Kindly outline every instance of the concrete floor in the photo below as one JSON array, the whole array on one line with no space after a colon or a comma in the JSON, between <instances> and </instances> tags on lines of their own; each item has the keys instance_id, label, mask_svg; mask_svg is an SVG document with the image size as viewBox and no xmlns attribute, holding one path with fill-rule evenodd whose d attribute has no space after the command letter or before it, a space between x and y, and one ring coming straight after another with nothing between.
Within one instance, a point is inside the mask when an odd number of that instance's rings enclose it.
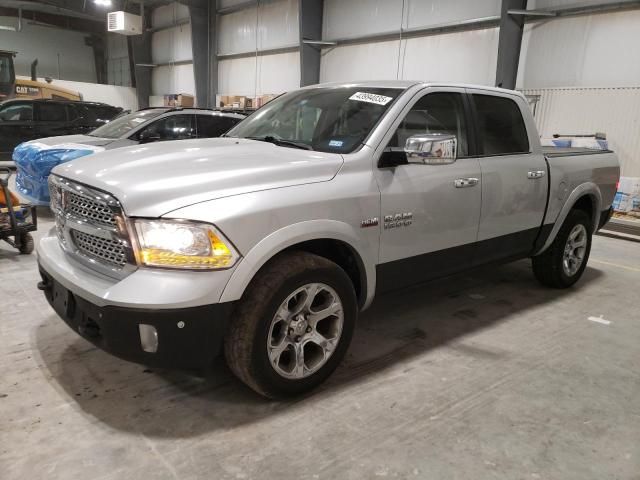
<instances>
[{"instance_id":1,"label":"concrete floor","mask_svg":"<svg viewBox=\"0 0 640 480\"><path fill-rule=\"evenodd\" d=\"M286 403L267 402L236 381L220 361L208 379L195 378L182 372L152 370L114 358L81 339L57 318L35 286L38 279L35 256L21 256L0 246L0 479L199 479L365 479L378 477L445 479L640 479L640 244L597 236L587 272L577 287L566 291L547 290L534 282L528 261L479 271L380 298L362 317L348 358L326 385L309 397ZM44 221L39 232L48 229L52 222ZM610 324L588 319L601 317Z\"/></svg>"}]
</instances>

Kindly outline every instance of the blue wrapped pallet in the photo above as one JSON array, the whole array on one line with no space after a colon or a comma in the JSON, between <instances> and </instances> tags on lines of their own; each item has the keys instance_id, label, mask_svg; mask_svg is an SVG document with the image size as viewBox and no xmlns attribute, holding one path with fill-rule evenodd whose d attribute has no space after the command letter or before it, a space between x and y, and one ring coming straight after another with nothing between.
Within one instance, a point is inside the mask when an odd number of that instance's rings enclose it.
<instances>
[{"instance_id":1,"label":"blue wrapped pallet","mask_svg":"<svg viewBox=\"0 0 640 480\"><path fill-rule=\"evenodd\" d=\"M20 194L28 200L32 205L48 206L50 201L48 186L48 177L52 169L57 165L91 154L98 150L87 149L86 146L62 145L51 146L33 141L23 143L17 146L13 153L13 159L17 168L16 187Z\"/></svg>"}]
</instances>

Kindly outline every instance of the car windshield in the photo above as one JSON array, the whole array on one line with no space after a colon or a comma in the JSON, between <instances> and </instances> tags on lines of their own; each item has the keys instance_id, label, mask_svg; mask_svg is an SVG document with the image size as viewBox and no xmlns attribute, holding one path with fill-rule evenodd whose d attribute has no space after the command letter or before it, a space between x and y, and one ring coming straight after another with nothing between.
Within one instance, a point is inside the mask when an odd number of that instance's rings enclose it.
<instances>
[{"instance_id":1,"label":"car windshield","mask_svg":"<svg viewBox=\"0 0 640 480\"><path fill-rule=\"evenodd\" d=\"M107 138L119 138L124 136L130 132L133 129L167 111L167 109L147 109L121 116L92 131L89 135L91 136Z\"/></svg>"},{"instance_id":2,"label":"car windshield","mask_svg":"<svg viewBox=\"0 0 640 480\"><path fill-rule=\"evenodd\" d=\"M273 100L233 128L224 136L238 138L247 138L270 142L283 147L298 148L335 153L350 153L360 146L392 103L404 90L395 88L348 87L325 87L299 90L285 94Z\"/></svg>"}]
</instances>

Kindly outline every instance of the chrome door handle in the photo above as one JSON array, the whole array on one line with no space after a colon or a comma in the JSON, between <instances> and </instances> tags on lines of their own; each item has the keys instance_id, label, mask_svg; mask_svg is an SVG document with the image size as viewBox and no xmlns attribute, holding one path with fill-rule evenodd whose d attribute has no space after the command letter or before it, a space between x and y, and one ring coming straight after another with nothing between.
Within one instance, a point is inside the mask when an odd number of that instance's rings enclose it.
<instances>
[{"instance_id":1,"label":"chrome door handle","mask_svg":"<svg viewBox=\"0 0 640 480\"><path fill-rule=\"evenodd\" d=\"M454 184L455 188L462 188L471 187L476 185L480 182L478 178L461 178L459 179L454 180Z\"/></svg>"},{"instance_id":2,"label":"chrome door handle","mask_svg":"<svg viewBox=\"0 0 640 480\"><path fill-rule=\"evenodd\" d=\"M543 170L529 170L527 174L527 178L530 179L538 179L544 177L544 176L546 172Z\"/></svg>"}]
</instances>

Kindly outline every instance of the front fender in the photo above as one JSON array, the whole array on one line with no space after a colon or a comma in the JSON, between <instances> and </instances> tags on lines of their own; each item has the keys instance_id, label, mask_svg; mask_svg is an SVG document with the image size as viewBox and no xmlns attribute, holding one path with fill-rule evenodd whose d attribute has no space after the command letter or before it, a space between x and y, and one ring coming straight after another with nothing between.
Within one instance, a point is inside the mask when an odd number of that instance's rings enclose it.
<instances>
[{"instance_id":1,"label":"front fender","mask_svg":"<svg viewBox=\"0 0 640 480\"><path fill-rule=\"evenodd\" d=\"M367 292L363 308L367 308L373 299L375 288L375 258L364 246L357 233L351 225L340 221L324 219L319 219L300 222L286 226L272 233L260 241L248 252L237 266L223 291L220 302L227 302L239 300L249 283L264 264L280 252L293 245L310 240L329 239L341 241L347 244L359 255L365 271Z\"/></svg>"}]
</instances>

